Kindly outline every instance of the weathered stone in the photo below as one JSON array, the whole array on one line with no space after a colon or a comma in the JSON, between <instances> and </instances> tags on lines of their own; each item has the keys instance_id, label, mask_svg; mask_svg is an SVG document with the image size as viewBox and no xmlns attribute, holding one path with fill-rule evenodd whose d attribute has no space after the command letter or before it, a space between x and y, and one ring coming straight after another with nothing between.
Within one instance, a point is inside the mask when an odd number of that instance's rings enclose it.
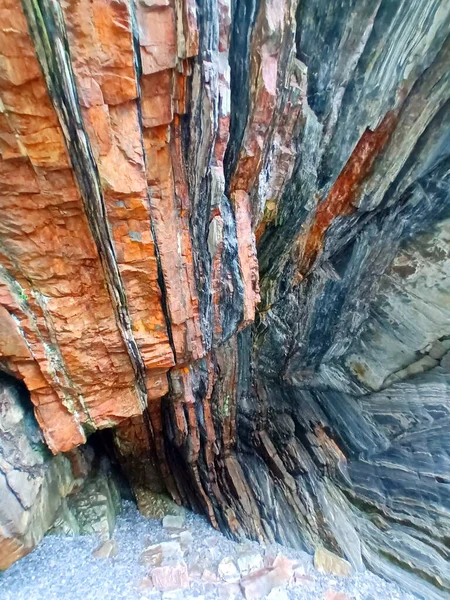
<instances>
[{"instance_id":1,"label":"weathered stone","mask_svg":"<svg viewBox=\"0 0 450 600\"><path fill-rule=\"evenodd\" d=\"M185 563L184 562L177 564L157 567L152 570L152 580L155 588L161 591L170 590L175 590L180 588L184 589L189 587L189 580L188 571Z\"/></svg>"},{"instance_id":2,"label":"weathered stone","mask_svg":"<svg viewBox=\"0 0 450 600\"><path fill-rule=\"evenodd\" d=\"M117 556L118 552L117 545L113 540L106 540L97 547L93 552L93 556L97 558L111 558Z\"/></svg>"},{"instance_id":3,"label":"weathered stone","mask_svg":"<svg viewBox=\"0 0 450 600\"><path fill-rule=\"evenodd\" d=\"M152 567L156 567L162 565L162 549L160 544L156 544L147 548L141 553L139 561L141 563Z\"/></svg>"},{"instance_id":4,"label":"weathered stone","mask_svg":"<svg viewBox=\"0 0 450 600\"><path fill-rule=\"evenodd\" d=\"M266 596L267 600L289 600L289 597L286 591L281 588L275 588Z\"/></svg>"},{"instance_id":5,"label":"weathered stone","mask_svg":"<svg viewBox=\"0 0 450 600\"><path fill-rule=\"evenodd\" d=\"M102 469L97 473L93 474L86 482L80 490L69 498L68 505L78 524L80 534L96 534L106 538L112 535L115 526L116 518L121 509L121 503L120 494L115 481L110 473Z\"/></svg>"},{"instance_id":6,"label":"weathered stone","mask_svg":"<svg viewBox=\"0 0 450 600\"><path fill-rule=\"evenodd\" d=\"M138 506L140 511L145 517L150 518L162 519L167 515L178 515L182 516L185 512L184 508L176 504L167 494L163 494L144 488L138 488L136 491Z\"/></svg>"},{"instance_id":7,"label":"weathered stone","mask_svg":"<svg viewBox=\"0 0 450 600\"><path fill-rule=\"evenodd\" d=\"M327 590L323 596L324 600L350 600L349 596L343 592L332 590Z\"/></svg>"},{"instance_id":8,"label":"weathered stone","mask_svg":"<svg viewBox=\"0 0 450 600\"><path fill-rule=\"evenodd\" d=\"M218 572L219 576L223 581L230 582L235 582L239 581L240 577L240 573L234 561L231 557L227 557L222 559L218 566Z\"/></svg>"},{"instance_id":9,"label":"weathered stone","mask_svg":"<svg viewBox=\"0 0 450 600\"><path fill-rule=\"evenodd\" d=\"M71 460L62 454L53 457L43 441L41 433L32 413L32 407L26 390L11 378L0 376L0 569L6 569L15 561L31 551L52 525L65 504L65 498L82 484L83 480L74 467L76 456Z\"/></svg>"},{"instance_id":10,"label":"weathered stone","mask_svg":"<svg viewBox=\"0 0 450 600\"><path fill-rule=\"evenodd\" d=\"M178 536L177 536L179 541L182 548L182 549L186 549L190 547L192 545L193 541L193 536L190 530L185 530L180 532Z\"/></svg>"},{"instance_id":11,"label":"weathered stone","mask_svg":"<svg viewBox=\"0 0 450 600\"><path fill-rule=\"evenodd\" d=\"M56 514L52 527L49 529L48 534L71 536L75 536L80 534L80 528L74 511L70 508L66 499L64 497Z\"/></svg>"},{"instance_id":12,"label":"weathered stone","mask_svg":"<svg viewBox=\"0 0 450 600\"><path fill-rule=\"evenodd\" d=\"M241 590L237 583L229 583L227 584L223 584L219 587L218 591L220 600L237 600L242 598Z\"/></svg>"},{"instance_id":13,"label":"weathered stone","mask_svg":"<svg viewBox=\"0 0 450 600\"><path fill-rule=\"evenodd\" d=\"M237 563L241 574L243 576L247 575L255 571L263 568L263 560L262 556L258 553L244 553L239 555L237 559Z\"/></svg>"},{"instance_id":14,"label":"weathered stone","mask_svg":"<svg viewBox=\"0 0 450 600\"><path fill-rule=\"evenodd\" d=\"M245 596L246 600L258 600L268 595L272 590L285 587L289 582L292 577L292 569L285 568L283 565L272 569L264 569L255 572L241 579L240 584Z\"/></svg>"},{"instance_id":15,"label":"weathered stone","mask_svg":"<svg viewBox=\"0 0 450 600\"><path fill-rule=\"evenodd\" d=\"M337 556L323 547L320 547L316 549L314 556L314 566L318 572L343 576L349 576L352 572L352 567L347 561Z\"/></svg>"},{"instance_id":16,"label":"weathered stone","mask_svg":"<svg viewBox=\"0 0 450 600\"><path fill-rule=\"evenodd\" d=\"M184 515L167 515L163 517L163 529L172 529L179 530L183 529L185 521Z\"/></svg>"}]
</instances>

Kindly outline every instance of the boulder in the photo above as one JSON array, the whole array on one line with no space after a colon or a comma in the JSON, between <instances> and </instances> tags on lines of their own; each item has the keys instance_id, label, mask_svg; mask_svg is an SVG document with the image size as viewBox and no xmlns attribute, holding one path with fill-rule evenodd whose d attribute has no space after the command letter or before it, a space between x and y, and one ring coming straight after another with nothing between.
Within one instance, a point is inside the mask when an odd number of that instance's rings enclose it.
<instances>
[{"instance_id":1,"label":"boulder","mask_svg":"<svg viewBox=\"0 0 450 600\"><path fill-rule=\"evenodd\" d=\"M314 566L319 572L329 574L341 576L343 577L352 575L352 567L349 562L322 547L316 549L314 556Z\"/></svg>"}]
</instances>

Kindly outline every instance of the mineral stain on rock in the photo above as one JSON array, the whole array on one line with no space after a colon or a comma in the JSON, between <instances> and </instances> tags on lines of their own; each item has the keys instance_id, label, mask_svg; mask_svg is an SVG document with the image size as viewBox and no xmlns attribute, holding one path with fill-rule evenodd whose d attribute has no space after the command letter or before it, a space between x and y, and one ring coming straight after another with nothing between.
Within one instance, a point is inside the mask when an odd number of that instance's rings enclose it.
<instances>
[{"instance_id":1,"label":"mineral stain on rock","mask_svg":"<svg viewBox=\"0 0 450 600\"><path fill-rule=\"evenodd\" d=\"M310 554L330 553L358 574L368 567L428 600L442 600L450 591L449 517L450 229L450 4L439 0L144 0L3 0L0 12L0 369L0 501L0 567L4 569L33 550L47 533L74 535L98 532L108 549L122 497L133 498L144 515L166 519L167 535L183 549L191 538L180 533L185 507L206 515L213 526L235 537L282 544ZM273 567L244 554L221 566L223 594L252 593L260 585L274 598ZM158 551L161 589L167 594L168 569ZM182 565L176 565L178 581L190 586Z\"/></svg>"}]
</instances>

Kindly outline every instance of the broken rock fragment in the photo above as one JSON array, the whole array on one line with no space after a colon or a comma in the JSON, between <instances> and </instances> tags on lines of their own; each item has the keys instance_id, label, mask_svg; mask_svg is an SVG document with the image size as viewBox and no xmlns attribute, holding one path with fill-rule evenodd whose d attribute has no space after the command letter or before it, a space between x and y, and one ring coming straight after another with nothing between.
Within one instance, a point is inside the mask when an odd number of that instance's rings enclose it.
<instances>
[{"instance_id":1,"label":"broken rock fragment","mask_svg":"<svg viewBox=\"0 0 450 600\"><path fill-rule=\"evenodd\" d=\"M112 540L106 540L96 548L93 552L93 556L97 558L111 558L117 555L118 551L116 542Z\"/></svg>"},{"instance_id":2,"label":"broken rock fragment","mask_svg":"<svg viewBox=\"0 0 450 600\"><path fill-rule=\"evenodd\" d=\"M185 562L184 561L173 565L168 565L154 568L152 572L152 580L155 588L161 591L165 591L181 589L185 589L189 587L189 579L188 570Z\"/></svg>"},{"instance_id":3,"label":"broken rock fragment","mask_svg":"<svg viewBox=\"0 0 450 600\"><path fill-rule=\"evenodd\" d=\"M234 561L231 557L225 557L220 563L218 567L218 573L221 579L226 582L237 582L240 578L240 574L238 569Z\"/></svg>"},{"instance_id":4,"label":"broken rock fragment","mask_svg":"<svg viewBox=\"0 0 450 600\"><path fill-rule=\"evenodd\" d=\"M274 563L274 567L270 569L268 568L262 569L242 578L240 584L245 596L246 600L258 600L267 596L270 592L276 588L282 588L286 587L292 578L293 574L292 563L284 557L280 557L277 564Z\"/></svg>"},{"instance_id":5,"label":"broken rock fragment","mask_svg":"<svg viewBox=\"0 0 450 600\"><path fill-rule=\"evenodd\" d=\"M316 549L314 556L314 566L319 572L329 574L340 576L351 576L352 568L349 562L339 557L333 553L322 547Z\"/></svg>"},{"instance_id":6,"label":"broken rock fragment","mask_svg":"<svg viewBox=\"0 0 450 600\"><path fill-rule=\"evenodd\" d=\"M185 519L184 515L168 515L164 516L163 521L163 528L170 530L179 530L183 529L185 523Z\"/></svg>"},{"instance_id":7,"label":"broken rock fragment","mask_svg":"<svg viewBox=\"0 0 450 600\"><path fill-rule=\"evenodd\" d=\"M263 568L263 560L262 556L258 553L246 553L239 556L237 560L239 570L242 576L245 576L255 571L259 570Z\"/></svg>"}]
</instances>

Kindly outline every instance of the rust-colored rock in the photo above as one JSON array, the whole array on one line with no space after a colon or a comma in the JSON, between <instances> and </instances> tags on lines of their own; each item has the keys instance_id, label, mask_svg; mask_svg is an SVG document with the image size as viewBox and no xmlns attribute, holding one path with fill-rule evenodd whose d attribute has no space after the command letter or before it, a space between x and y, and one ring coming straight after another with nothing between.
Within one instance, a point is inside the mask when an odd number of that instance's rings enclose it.
<instances>
[{"instance_id":1,"label":"rust-colored rock","mask_svg":"<svg viewBox=\"0 0 450 600\"><path fill-rule=\"evenodd\" d=\"M76 450L96 429L113 428L111 434L96 433L94 439L111 445L143 512L154 517L186 506L206 514L213 525L231 533L306 549L329 548L357 573L366 565L388 577L399 578L398 564L412 566L400 579L429 600L439 600L450 588L445 545L450 536L446 485L450 464L446 437L449 351L448 160L450 5L436 0L362 0L352 3L316 0L136 0L4 0L0 12L0 369L24 383L47 446L59 461L65 452L75 462ZM24 534L9 536L1 520L0 555L16 559L33 547ZM246 587L246 594L272 593L274 571L291 567L270 565Z\"/></svg>"}]
</instances>

